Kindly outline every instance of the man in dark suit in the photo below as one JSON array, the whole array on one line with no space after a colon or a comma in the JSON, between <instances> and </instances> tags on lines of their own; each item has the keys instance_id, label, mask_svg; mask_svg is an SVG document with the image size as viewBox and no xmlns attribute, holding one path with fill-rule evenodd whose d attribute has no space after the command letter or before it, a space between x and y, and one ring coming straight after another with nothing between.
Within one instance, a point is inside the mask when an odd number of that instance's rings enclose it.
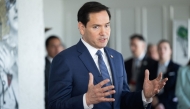
<instances>
[{"instance_id":1,"label":"man in dark suit","mask_svg":"<svg viewBox=\"0 0 190 109\"><path fill-rule=\"evenodd\" d=\"M80 33L82 37L79 42L75 45L67 49L60 53L54 58L52 63L50 76L49 87L49 109L114 109L122 109L126 108L131 109L140 109L149 108L152 97L166 84L167 78L162 81L159 81L162 79L160 74L155 80L151 81L149 79L149 72L147 69L145 78L144 87L142 91L136 92L130 92L127 82L126 74L124 66L124 62L121 54L114 50L110 48L106 47L110 36L110 20L111 16L108 7L97 2L87 2L79 9L78 14L78 26Z\"/></svg>"},{"instance_id":2,"label":"man in dark suit","mask_svg":"<svg viewBox=\"0 0 190 109\"><path fill-rule=\"evenodd\" d=\"M45 44L47 53L47 56L45 58L45 108L48 109L48 86L49 78L50 66L54 57L60 52L63 50L64 50L63 44L62 44L60 39L58 39L60 38L54 35L51 36L49 36L46 40Z\"/></svg>"},{"instance_id":3,"label":"man in dark suit","mask_svg":"<svg viewBox=\"0 0 190 109\"><path fill-rule=\"evenodd\" d=\"M153 109L176 109L177 105L177 97L175 95L175 88L177 76L177 72L180 66L172 61L171 59L172 51L171 46L168 40L162 40L158 43L158 47L159 59L160 57L159 61L156 66L157 68L157 73L156 73L152 76L155 77L160 73L158 72L163 72L163 77L165 78L167 77L169 79L163 90L155 97L154 98L152 104Z\"/></svg>"},{"instance_id":4,"label":"man in dark suit","mask_svg":"<svg viewBox=\"0 0 190 109\"><path fill-rule=\"evenodd\" d=\"M138 34L135 34L130 37L130 48L133 55L134 56L125 61L125 67L127 74L128 83L130 87L131 91L138 91L143 89L144 73L144 72L147 68L150 72L150 80L154 79L155 77L153 79L152 74L157 72L156 67L155 67L157 62L156 61L152 59L145 55L146 51L145 53L146 48L146 44L144 39L142 35Z\"/></svg>"}]
</instances>

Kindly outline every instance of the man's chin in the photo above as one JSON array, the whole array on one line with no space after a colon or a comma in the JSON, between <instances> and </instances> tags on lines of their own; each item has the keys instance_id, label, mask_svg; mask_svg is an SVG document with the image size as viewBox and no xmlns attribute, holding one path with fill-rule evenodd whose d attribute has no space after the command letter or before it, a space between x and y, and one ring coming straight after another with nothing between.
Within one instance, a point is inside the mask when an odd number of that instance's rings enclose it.
<instances>
[{"instance_id":1,"label":"man's chin","mask_svg":"<svg viewBox=\"0 0 190 109\"><path fill-rule=\"evenodd\" d=\"M102 45L97 47L96 48L100 49L106 47L106 45Z\"/></svg>"}]
</instances>

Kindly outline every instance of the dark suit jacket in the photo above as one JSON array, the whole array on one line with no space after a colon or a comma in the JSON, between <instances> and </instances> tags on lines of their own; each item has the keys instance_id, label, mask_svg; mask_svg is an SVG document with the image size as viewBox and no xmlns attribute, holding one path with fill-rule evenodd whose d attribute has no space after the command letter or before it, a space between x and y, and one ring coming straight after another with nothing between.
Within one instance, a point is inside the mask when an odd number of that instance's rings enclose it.
<instances>
[{"instance_id":1,"label":"dark suit jacket","mask_svg":"<svg viewBox=\"0 0 190 109\"><path fill-rule=\"evenodd\" d=\"M155 79L155 73L157 73L157 69L156 64L157 66L157 61L154 60L146 56L145 56L142 61L141 63L140 72L138 76L136 87L136 91L142 90L143 88L145 70L148 69L150 73L149 78L151 80ZM127 74L128 83L130 83L130 82L132 78L133 73L132 75L133 58L131 58L125 61L125 67Z\"/></svg>"},{"instance_id":2,"label":"dark suit jacket","mask_svg":"<svg viewBox=\"0 0 190 109\"><path fill-rule=\"evenodd\" d=\"M45 109L48 109L48 84L49 78L50 66L51 64L47 57L45 57L45 76L44 74L45 78Z\"/></svg>"},{"instance_id":3,"label":"dark suit jacket","mask_svg":"<svg viewBox=\"0 0 190 109\"><path fill-rule=\"evenodd\" d=\"M163 78L166 78L167 76L168 80L165 86L164 87L164 92L162 94L158 94L157 96L159 100L159 102L163 104L165 107L165 109L176 109L177 107L177 102L173 102L175 101L175 87L177 79L177 73L180 66L172 61L170 61L168 66L167 69L166 73L163 76ZM157 62L157 70L158 68L159 62L158 64ZM156 75L158 74L154 75L154 77L158 76Z\"/></svg>"},{"instance_id":4,"label":"dark suit jacket","mask_svg":"<svg viewBox=\"0 0 190 109\"><path fill-rule=\"evenodd\" d=\"M94 79L94 83L95 85L102 81L103 79L99 72L98 68L96 66L94 61L91 56L89 52L82 42L83 41L79 41L78 44L75 45L65 50L59 54L55 57L52 63L50 76L49 87L49 109L84 109L83 104L83 95L87 92L88 88L89 76L89 72L93 73ZM141 91L139 92L130 92L129 89L127 82L126 73L125 71L123 59L121 54L112 49L105 47L104 49L108 59L111 69L113 79L113 83L115 87L116 92L117 93L112 96L115 98L115 102L112 103L106 102L95 104L93 109L127 109L125 108L132 109L144 109L142 100ZM112 55L113 57L110 56ZM149 104L148 107L150 106Z\"/></svg>"}]
</instances>

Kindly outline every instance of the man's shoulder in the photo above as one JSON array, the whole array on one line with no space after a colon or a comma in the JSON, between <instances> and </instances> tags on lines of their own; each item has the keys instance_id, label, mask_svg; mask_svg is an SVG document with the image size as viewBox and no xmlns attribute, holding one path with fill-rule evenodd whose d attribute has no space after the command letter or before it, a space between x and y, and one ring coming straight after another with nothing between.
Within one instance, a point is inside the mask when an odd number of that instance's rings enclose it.
<instances>
[{"instance_id":1,"label":"man's shoulder","mask_svg":"<svg viewBox=\"0 0 190 109\"><path fill-rule=\"evenodd\" d=\"M77 52L76 45L74 45L62 51L57 55L56 54L55 59L57 57L68 58L76 55Z\"/></svg>"},{"instance_id":2,"label":"man's shoulder","mask_svg":"<svg viewBox=\"0 0 190 109\"><path fill-rule=\"evenodd\" d=\"M147 58L145 59L149 64L153 65L157 65L158 63L159 62L149 57L145 57Z\"/></svg>"},{"instance_id":3,"label":"man's shoulder","mask_svg":"<svg viewBox=\"0 0 190 109\"><path fill-rule=\"evenodd\" d=\"M113 54L122 55L121 53L111 48L107 47L104 48L108 51L108 52Z\"/></svg>"},{"instance_id":4,"label":"man's shoulder","mask_svg":"<svg viewBox=\"0 0 190 109\"><path fill-rule=\"evenodd\" d=\"M133 60L133 58L131 57L125 60L125 64L131 64Z\"/></svg>"},{"instance_id":5,"label":"man's shoulder","mask_svg":"<svg viewBox=\"0 0 190 109\"><path fill-rule=\"evenodd\" d=\"M172 61L170 61L170 65L171 64L173 68L177 68L177 69L181 66L179 64Z\"/></svg>"},{"instance_id":6,"label":"man's shoulder","mask_svg":"<svg viewBox=\"0 0 190 109\"><path fill-rule=\"evenodd\" d=\"M173 72L177 73L180 67L180 65L176 63L171 60L170 61L170 62L167 69L168 69L168 72Z\"/></svg>"}]
</instances>

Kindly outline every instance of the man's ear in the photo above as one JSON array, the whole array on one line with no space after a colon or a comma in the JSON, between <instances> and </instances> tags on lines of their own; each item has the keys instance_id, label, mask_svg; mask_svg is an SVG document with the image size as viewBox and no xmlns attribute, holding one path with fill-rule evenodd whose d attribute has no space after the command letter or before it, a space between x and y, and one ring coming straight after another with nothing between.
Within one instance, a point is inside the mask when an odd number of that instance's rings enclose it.
<instances>
[{"instance_id":1,"label":"man's ear","mask_svg":"<svg viewBox=\"0 0 190 109\"><path fill-rule=\"evenodd\" d=\"M85 26L81 23L83 22L78 22L78 28L80 32L80 33L83 37L85 30Z\"/></svg>"}]
</instances>

